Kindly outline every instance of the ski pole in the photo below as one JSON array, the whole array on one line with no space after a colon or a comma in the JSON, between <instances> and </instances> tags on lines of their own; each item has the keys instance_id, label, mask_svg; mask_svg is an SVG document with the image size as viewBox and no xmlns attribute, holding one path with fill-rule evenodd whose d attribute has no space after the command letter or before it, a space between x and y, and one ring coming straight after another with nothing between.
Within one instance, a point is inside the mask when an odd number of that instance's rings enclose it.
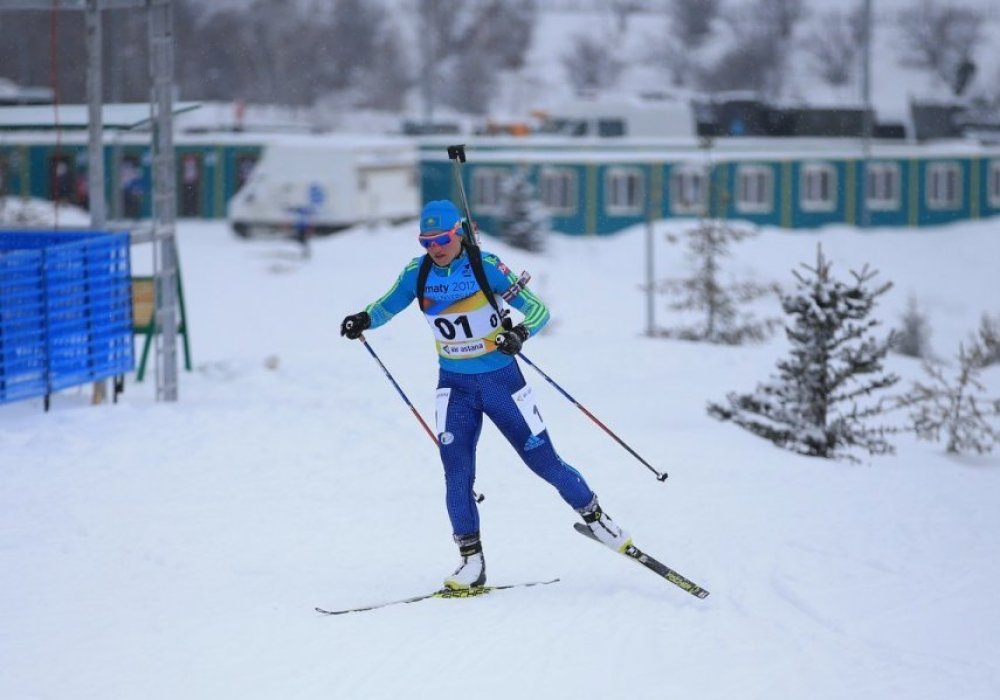
<instances>
[{"instance_id":1,"label":"ski pole","mask_svg":"<svg viewBox=\"0 0 1000 700\"><path fill-rule=\"evenodd\" d=\"M521 352L519 356L572 403L653 473L661 483L669 477L667 473L658 471L653 467L585 407L577 401ZM467 230L474 247L478 250L478 241L473 238L475 229L473 224L471 211L465 191L461 171L461 164L466 162L465 144L447 146L448 157L452 162L456 186L466 218ZM505 319L505 313L500 309L492 295L487 295L487 298L496 310L503 323L504 328L509 330L510 321ZM517 291L511 295L516 296Z\"/></svg>"},{"instance_id":2,"label":"ski pole","mask_svg":"<svg viewBox=\"0 0 1000 700\"><path fill-rule=\"evenodd\" d=\"M417 410L410 401L399 385L363 335L359 337L365 347L381 368L384 373L423 428L437 446L438 440L428 425Z\"/></svg>"},{"instance_id":3,"label":"ski pole","mask_svg":"<svg viewBox=\"0 0 1000 700\"><path fill-rule=\"evenodd\" d=\"M463 144L447 146L447 153L453 165L453 172L456 184L465 216L465 220L470 242L477 247L479 243L477 231L476 232L464 187L464 184L461 172L461 163L466 162L465 148Z\"/></svg>"},{"instance_id":4,"label":"ski pole","mask_svg":"<svg viewBox=\"0 0 1000 700\"><path fill-rule=\"evenodd\" d=\"M522 353L516 355L539 373L543 378L601 428L619 444L653 473L661 483L669 477L666 472L659 472L645 460L641 456L587 409L575 399L527 357Z\"/></svg>"},{"instance_id":5,"label":"ski pole","mask_svg":"<svg viewBox=\"0 0 1000 700\"><path fill-rule=\"evenodd\" d=\"M389 380L405 403L410 409L417 420L435 444L439 446L439 441L419 412L413 405L382 361L362 334L359 338L367 350L380 367L385 375ZM473 490L473 496L477 503L481 503L486 496L477 493Z\"/></svg>"}]
</instances>

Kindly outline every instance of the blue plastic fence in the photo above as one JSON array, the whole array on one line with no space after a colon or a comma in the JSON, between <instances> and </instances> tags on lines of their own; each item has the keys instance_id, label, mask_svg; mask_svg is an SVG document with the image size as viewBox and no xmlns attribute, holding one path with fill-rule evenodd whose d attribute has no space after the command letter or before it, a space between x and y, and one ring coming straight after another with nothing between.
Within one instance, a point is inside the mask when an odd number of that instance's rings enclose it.
<instances>
[{"instance_id":1,"label":"blue plastic fence","mask_svg":"<svg viewBox=\"0 0 1000 700\"><path fill-rule=\"evenodd\" d=\"M64 388L123 374L134 368L129 237L127 233L33 231L0 231L0 404L32 397L45 396Z\"/></svg>"}]
</instances>

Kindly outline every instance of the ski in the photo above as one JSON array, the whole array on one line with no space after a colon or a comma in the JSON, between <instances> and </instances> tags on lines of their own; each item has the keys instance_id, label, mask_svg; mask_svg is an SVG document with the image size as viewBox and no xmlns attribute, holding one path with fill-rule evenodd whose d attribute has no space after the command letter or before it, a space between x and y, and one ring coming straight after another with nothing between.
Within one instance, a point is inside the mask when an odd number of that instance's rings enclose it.
<instances>
[{"instance_id":1,"label":"ski","mask_svg":"<svg viewBox=\"0 0 1000 700\"><path fill-rule=\"evenodd\" d=\"M324 615L340 615L353 612L360 612L374 610L396 605L408 604L435 598L448 599L477 597L497 591L518 588L552 584L558 582L560 578L555 578L550 580L526 582L493 586L485 586L466 589L442 589L429 593L402 599L385 602L361 607L338 610L329 610L318 607L314 608L317 612Z\"/></svg>"},{"instance_id":2,"label":"ski","mask_svg":"<svg viewBox=\"0 0 1000 700\"><path fill-rule=\"evenodd\" d=\"M701 587L644 552L630 544L622 554L640 564L675 585L700 599L704 599L709 595L709 591ZM583 523L574 523L574 530L590 539L603 545Z\"/></svg>"}]
</instances>

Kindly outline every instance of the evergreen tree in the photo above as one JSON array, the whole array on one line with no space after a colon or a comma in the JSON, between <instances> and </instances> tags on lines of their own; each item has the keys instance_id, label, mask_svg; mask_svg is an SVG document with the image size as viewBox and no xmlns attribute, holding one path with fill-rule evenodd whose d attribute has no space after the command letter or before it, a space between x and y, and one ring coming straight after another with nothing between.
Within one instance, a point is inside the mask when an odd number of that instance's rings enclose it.
<instances>
[{"instance_id":1,"label":"evergreen tree","mask_svg":"<svg viewBox=\"0 0 1000 700\"><path fill-rule=\"evenodd\" d=\"M693 271L691 277L665 280L659 286L660 292L677 298L670 306L671 310L697 312L704 320L694 325L659 330L661 335L689 340L728 344L736 344L765 340L779 323L778 319L756 320L749 312L741 311L741 307L763 296L780 292L776 284L763 285L748 281L723 282L721 260L731 255L729 247L754 235L751 230L735 228L723 221L702 220L697 227L686 232L687 258Z\"/></svg>"},{"instance_id":2,"label":"evergreen tree","mask_svg":"<svg viewBox=\"0 0 1000 700\"><path fill-rule=\"evenodd\" d=\"M1000 363L1000 316L992 317L984 313L981 318L980 326L973 338L973 342L977 344L980 349L979 356L980 366L984 368L994 364Z\"/></svg>"},{"instance_id":3,"label":"evergreen tree","mask_svg":"<svg viewBox=\"0 0 1000 700\"><path fill-rule=\"evenodd\" d=\"M548 212L536 196L536 190L525 169L517 169L501 184L500 199L500 211L498 215L499 233L502 239L512 246L533 252L538 252L544 249L546 235L550 229L551 224Z\"/></svg>"},{"instance_id":4,"label":"evergreen tree","mask_svg":"<svg viewBox=\"0 0 1000 700\"><path fill-rule=\"evenodd\" d=\"M792 347L791 357L778 363L779 375L762 384L751 394L729 393L727 405L709 404L708 413L721 420L728 420L786 449L810 456L854 459L847 450L856 447L864 448L871 454L891 453L894 448L884 439L884 429L868 427L865 421L882 412L881 401L863 408L858 405L859 400L896 383L899 377L883 372L882 364L893 336L879 340L870 334L879 321L868 318L878 297L891 288L891 282L875 288L871 283L877 273L864 268L860 273L852 272L853 282L844 284L830 275L831 265L818 247L816 267L802 266L809 274L794 271L798 291L782 296L782 307L794 322L785 329Z\"/></svg>"},{"instance_id":5,"label":"evergreen tree","mask_svg":"<svg viewBox=\"0 0 1000 700\"><path fill-rule=\"evenodd\" d=\"M944 436L946 440L946 451L951 454L973 451L979 454L991 452L993 447L1000 443L1000 430L996 427L1000 421L1000 399L987 399L982 395L985 389L978 375L989 363L990 349L986 335L959 346L957 375L950 380L941 364L925 361L924 370L930 382L915 382L908 393L898 398L897 407L911 408L910 417L912 429L919 439L936 442Z\"/></svg>"},{"instance_id":6,"label":"evergreen tree","mask_svg":"<svg viewBox=\"0 0 1000 700\"><path fill-rule=\"evenodd\" d=\"M929 346L930 328L926 315L919 309L915 297L910 296L907 308L901 319L902 323L901 327L894 336L892 349L900 354L910 357L919 358L927 358L930 352Z\"/></svg>"}]
</instances>

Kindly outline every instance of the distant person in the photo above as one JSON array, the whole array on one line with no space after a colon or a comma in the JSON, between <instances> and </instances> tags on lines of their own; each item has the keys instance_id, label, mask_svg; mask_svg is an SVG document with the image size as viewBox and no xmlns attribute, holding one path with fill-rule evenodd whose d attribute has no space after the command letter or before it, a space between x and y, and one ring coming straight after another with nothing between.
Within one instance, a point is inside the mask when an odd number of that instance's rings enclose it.
<instances>
[{"instance_id":1,"label":"distant person","mask_svg":"<svg viewBox=\"0 0 1000 700\"><path fill-rule=\"evenodd\" d=\"M446 588L461 589L483 586L487 580L477 505L473 491L476 463L476 449L485 413L534 472L557 489L562 499L579 513L592 533L604 544L622 553L632 540L601 508L597 497L579 472L562 460L556 452L531 391L514 359L525 341L540 331L550 318L545 304L526 288L509 303L524 315L524 321L508 329L502 324L485 294L496 295L508 290L518 279L496 256L469 246L464 237L463 220L453 203L446 200L429 201L421 213L418 241L427 253L410 261L388 293L362 311L345 317L341 325L341 335L357 340L365 330L383 325L418 297L435 338L440 361L436 417L439 449L445 472L447 510L461 559L458 568L443 581Z\"/></svg>"},{"instance_id":2,"label":"distant person","mask_svg":"<svg viewBox=\"0 0 1000 700\"><path fill-rule=\"evenodd\" d=\"M79 175L76 180L75 187L74 201L77 205L86 210L89 210L89 189L88 174L84 172Z\"/></svg>"},{"instance_id":3,"label":"distant person","mask_svg":"<svg viewBox=\"0 0 1000 700\"><path fill-rule=\"evenodd\" d=\"M313 233L312 219L313 217L313 210L311 206L307 205L299 207L293 207L289 209L290 213L295 217L293 238L301 247L301 254L304 259L311 259L311 250L310 243Z\"/></svg>"},{"instance_id":4,"label":"distant person","mask_svg":"<svg viewBox=\"0 0 1000 700\"><path fill-rule=\"evenodd\" d=\"M199 156L189 153L182 158L181 167L180 215L184 217L196 217L200 215L200 195L201 173Z\"/></svg>"},{"instance_id":5,"label":"distant person","mask_svg":"<svg viewBox=\"0 0 1000 700\"><path fill-rule=\"evenodd\" d=\"M61 203L69 203L74 192L73 177L67 162L63 160L58 160L55 165L54 182L54 200Z\"/></svg>"},{"instance_id":6,"label":"distant person","mask_svg":"<svg viewBox=\"0 0 1000 700\"><path fill-rule=\"evenodd\" d=\"M126 219L137 219L141 217L144 192L142 173L137 160L127 158L122 160L119 185L120 186L123 215Z\"/></svg>"}]
</instances>

